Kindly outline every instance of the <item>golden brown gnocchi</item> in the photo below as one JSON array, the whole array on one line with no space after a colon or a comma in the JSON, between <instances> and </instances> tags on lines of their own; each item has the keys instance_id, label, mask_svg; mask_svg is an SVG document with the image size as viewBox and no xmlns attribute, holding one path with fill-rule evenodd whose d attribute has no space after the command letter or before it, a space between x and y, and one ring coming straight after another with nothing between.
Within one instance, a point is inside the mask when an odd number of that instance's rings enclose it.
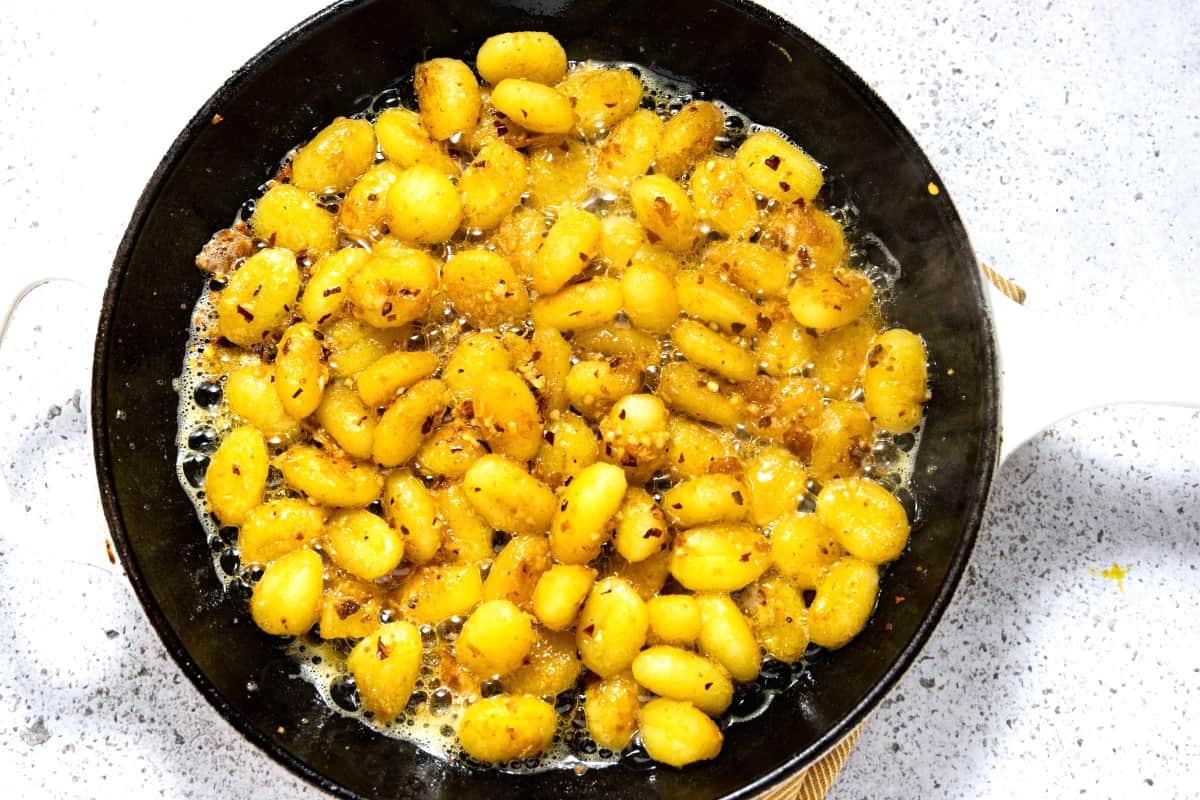
<instances>
[{"instance_id":1,"label":"golden brown gnocchi","mask_svg":"<svg viewBox=\"0 0 1200 800\"><path fill-rule=\"evenodd\" d=\"M596 559L611 535L610 522L621 506L627 486L625 474L622 468L599 461L581 470L564 490L556 512L551 522L549 535L551 550L556 560L565 564L583 564Z\"/></svg>"},{"instance_id":2,"label":"golden brown gnocchi","mask_svg":"<svg viewBox=\"0 0 1200 800\"><path fill-rule=\"evenodd\" d=\"M654 161L664 125L659 116L648 110L638 110L618 123L601 145L597 154L597 170L599 179L605 183L620 186L626 185L631 180L647 173ZM610 219L625 219L619 216Z\"/></svg>"},{"instance_id":3,"label":"golden brown gnocchi","mask_svg":"<svg viewBox=\"0 0 1200 800\"><path fill-rule=\"evenodd\" d=\"M337 566L349 573L365 580L375 580L389 573L399 565L404 551L404 540L386 521L368 511L343 511L336 514L326 526L324 533L324 551Z\"/></svg>"},{"instance_id":4,"label":"golden brown gnocchi","mask_svg":"<svg viewBox=\"0 0 1200 800\"><path fill-rule=\"evenodd\" d=\"M296 151L230 235L248 246L216 271L200 307L183 383L219 400L184 407L207 427L179 440L198 450L179 466L209 524L236 527L237 558L219 562L250 588L249 615L263 631L315 645L339 680L353 679L362 712L390 734L436 716L474 760L505 765L569 748L601 761L639 741L651 758L677 768L719 755L724 716L741 684L757 680L764 657L799 664L810 647L843 648L867 625L879 594L880 566L902 556L912 530L904 505L885 487L898 486L929 396L927 343L915 332L888 326L875 293L885 285L859 268L858 240L822 198L823 170L811 156L776 132L759 127L695 93L671 107L649 70L594 62L572 63L551 34L526 30L487 38L473 63L434 57L414 69L415 108L394 107L334 120ZM225 556L229 529L211 538Z\"/></svg>"},{"instance_id":5,"label":"golden brown gnocchi","mask_svg":"<svg viewBox=\"0 0 1200 800\"><path fill-rule=\"evenodd\" d=\"M577 682L582 671L582 664L577 654L573 634L567 631L541 630L533 647L520 666L502 678L502 683L505 690L511 693L545 697L554 697L571 689Z\"/></svg>"},{"instance_id":6,"label":"golden brown gnocchi","mask_svg":"<svg viewBox=\"0 0 1200 800\"><path fill-rule=\"evenodd\" d=\"M549 530L552 518L558 505L554 494L546 485L529 474L520 464L504 456L489 454L475 462L464 475L463 486L467 499L479 514L494 528L515 533L544 534Z\"/></svg>"},{"instance_id":7,"label":"golden brown gnocchi","mask_svg":"<svg viewBox=\"0 0 1200 800\"><path fill-rule=\"evenodd\" d=\"M484 584L484 600L504 599L527 611L533 610L533 595L540 578L551 566L550 548L546 537L522 534L512 537L495 556Z\"/></svg>"},{"instance_id":8,"label":"golden brown gnocchi","mask_svg":"<svg viewBox=\"0 0 1200 800\"><path fill-rule=\"evenodd\" d=\"M433 140L447 140L457 133L465 133L473 128L480 114L481 100L478 82L469 66L457 59L436 58L417 65L414 76L414 86L420 111L420 118Z\"/></svg>"},{"instance_id":9,"label":"golden brown gnocchi","mask_svg":"<svg viewBox=\"0 0 1200 800\"><path fill-rule=\"evenodd\" d=\"M314 413L321 403L329 376L322 343L323 335L308 323L300 322L289 327L281 337L276 357L274 383L285 412L294 419L302 419Z\"/></svg>"},{"instance_id":10,"label":"golden brown gnocchi","mask_svg":"<svg viewBox=\"0 0 1200 800\"><path fill-rule=\"evenodd\" d=\"M463 219L463 204L457 188L446 175L435 167L419 163L399 173L385 197L386 218L390 233L404 241L420 244L434 244L446 241L457 231Z\"/></svg>"},{"instance_id":11,"label":"golden brown gnocchi","mask_svg":"<svg viewBox=\"0 0 1200 800\"><path fill-rule=\"evenodd\" d=\"M656 174L639 178L633 182L629 190L630 202L637 219L654 238L670 250L680 253L690 250L695 240L696 230L696 216L690 200L685 190L677 183L664 175Z\"/></svg>"},{"instance_id":12,"label":"golden brown gnocchi","mask_svg":"<svg viewBox=\"0 0 1200 800\"><path fill-rule=\"evenodd\" d=\"M468 617L455 643L454 653L456 660L482 678L504 675L518 668L535 643L536 637L531 618L509 600L485 600Z\"/></svg>"},{"instance_id":13,"label":"golden brown gnocchi","mask_svg":"<svg viewBox=\"0 0 1200 800\"><path fill-rule=\"evenodd\" d=\"M347 659L347 667L353 676L366 708L385 719L393 718L402 712L408 703L419 675L422 647L420 633L415 625L405 622L391 622L380 627L357 644Z\"/></svg>"},{"instance_id":14,"label":"golden brown gnocchi","mask_svg":"<svg viewBox=\"0 0 1200 800\"><path fill-rule=\"evenodd\" d=\"M560 208L558 216L548 232L533 262L532 285L535 290L544 295L553 294L586 268L599 251L601 232L600 219L591 213L571 206Z\"/></svg>"},{"instance_id":15,"label":"golden brown gnocchi","mask_svg":"<svg viewBox=\"0 0 1200 800\"><path fill-rule=\"evenodd\" d=\"M733 695L733 685L722 669L714 662L689 650L667 645L656 645L641 651L632 662L632 673L638 684L656 695L689 702L712 716L717 716L729 706Z\"/></svg>"},{"instance_id":16,"label":"golden brown gnocchi","mask_svg":"<svg viewBox=\"0 0 1200 800\"><path fill-rule=\"evenodd\" d=\"M263 503L251 511L239 526L238 537L238 548L243 562L249 564L269 564L284 555L313 543L322 531L326 516L324 510L297 498L283 498Z\"/></svg>"},{"instance_id":17,"label":"golden brown gnocchi","mask_svg":"<svg viewBox=\"0 0 1200 800\"><path fill-rule=\"evenodd\" d=\"M549 629L558 631L565 630L573 624L579 611L590 592L596 576L596 569L582 565L557 564L542 573L537 581L532 598L533 608L539 620Z\"/></svg>"},{"instance_id":18,"label":"golden brown gnocchi","mask_svg":"<svg viewBox=\"0 0 1200 800\"><path fill-rule=\"evenodd\" d=\"M249 364L232 371L227 377L224 392L231 414L258 429L264 436L282 442L291 440L300 433L299 421L288 415L274 386L275 372L268 364Z\"/></svg>"},{"instance_id":19,"label":"golden brown gnocchi","mask_svg":"<svg viewBox=\"0 0 1200 800\"><path fill-rule=\"evenodd\" d=\"M353 273L348 283L348 297L352 304L356 318L375 328L393 328L406 325L424 314L429 309L438 280L438 264L430 255L416 250L402 250L384 254L375 254Z\"/></svg>"},{"instance_id":20,"label":"golden brown gnocchi","mask_svg":"<svg viewBox=\"0 0 1200 800\"><path fill-rule=\"evenodd\" d=\"M695 596L688 594L657 595L646 602L650 629L649 642L669 644L689 647L694 646L699 636L701 623L700 608Z\"/></svg>"},{"instance_id":21,"label":"golden brown gnocchi","mask_svg":"<svg viewBox=\"0 0 1200 800\"><path fill-rule=\"evenodd\" d=\"M684 106L665 123L656 154L655 165L656 172L676 179L696 160L710 151L714 145L717 136L724 131L724 115L718 107L708 101L693 101Z\"/></svg>"},{"instance_id":22,"label":"golden brown gnocchi","mask_svg":"<svg viewBox=\"0 0 1200 800\"><path fill-rule=\"evenodd\" d=\"M594 585L580 613L576 626L578 647L584 664L600 677L610 677L628 669L645 642L649 624L644 601L629 582L616 576L600 580Z\"/></svg>"},{"instance_id":23,"label":"golden brown gnocchi","mask_svg":"<svg viewBox=\"0 0 1200 800\"><path fill-rule=\"evenodd\" d=\"M418 164L425 164L438 169L448 176L458 175L461 169L457 161L448 154L443 143L434 141L423 122L422 116L410 110L399 107L386 109L380 113L375 123L375 131L381 151L388 160L381 164L391 167L397 176L402 170ZM380 197L385 193L387 187L383 187Z\"/></svg>"},{"instance_id":24,"label":"golden brown gnocchi","mask_svg":"<svg viewBox=\"0 0 1200 800\"><path fill-rule=\"evenodd\" d=\"M559 90L570 99L576 118L577 128L584 137L590 139L602 136L637 109L643 97L643 87L640 80L627 69L617 68L582 68L573 73L558 86Z\"/></svg>"},{"instance_id":25,"label":"golden brown gnocchi","mask_svg":"<svg viewBox=\"0 0 1200 800\"><path fill-rule=\"evenodd\" d=\"M629 673L622 672L592 684L587 689L583 708L589 732L596 744L614 751L619 751L625 748L639 728L638 718L641 705L639 699L639 687Z\"/></svg>"},{"instance_id":26,"label":"golden brown gnocchi","mask_svg":"<svg viewBox=\"0 0 1200 800\"><path fill-rule=\"evenodd\" d=\"M769 131L762 131L753 134L742 143L735 154L735 159L743 177L753 190L784 203L791 203L797 200L812 201L821 189L824 179L820 166L808 155L776 133Z\"/></svg>"}]
</instances>

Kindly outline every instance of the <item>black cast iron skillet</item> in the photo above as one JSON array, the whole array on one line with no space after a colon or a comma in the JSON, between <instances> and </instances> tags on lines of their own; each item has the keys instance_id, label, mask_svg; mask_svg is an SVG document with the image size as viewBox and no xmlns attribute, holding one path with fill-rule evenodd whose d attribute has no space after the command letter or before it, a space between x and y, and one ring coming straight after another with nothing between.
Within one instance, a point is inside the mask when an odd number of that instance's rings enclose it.
<instances>
[{"instance_id":1,"label":"black cast iron skillet","mask_svg":"<svg viewBox=\"0 0 1200 800\"><path fill-rule=\"evenodd\" d=\"M812 761L864 719L913 661L951 598L973 545L998 453L996 365L992 333L974 255L948 194L931 195L926 186L940 181L912 137L872 91L836 57L786 21L742 0L672 0L615 4L598 0L366 0L335 5L285 34L233 75L183 130L148 183L117 253L99 322L93 381L93 432L100 489L113 540L142 604L179 667L222 714L251 741L305 779L345 798L704 798L753 796ZM922 518L907 555L890 568L883 582L882 601L866 631L845 649L816 658L805 680L772 703L757 720L729 728L720 758L682 770L619 765L578 776L566 771L507 776L451 765L330 711L304 680L288 679L294 669L277 642L257 631L217 582L203 534L176 479L174 444L177 398L169 380L179 371L192 306L204 280L192 263L197 250L269 176L280 155L337 115L361 109L365 98L406 79L416 62L433 55L472 58L489 34L526 29L551 31L574 58L625 59L687 78L756 119L789 132L833 172L857 199L864 229L875 232L905 268L889 313L899 323L923 333L930 347L933 396L914 481Z\"/></svg>"}]
</instances>

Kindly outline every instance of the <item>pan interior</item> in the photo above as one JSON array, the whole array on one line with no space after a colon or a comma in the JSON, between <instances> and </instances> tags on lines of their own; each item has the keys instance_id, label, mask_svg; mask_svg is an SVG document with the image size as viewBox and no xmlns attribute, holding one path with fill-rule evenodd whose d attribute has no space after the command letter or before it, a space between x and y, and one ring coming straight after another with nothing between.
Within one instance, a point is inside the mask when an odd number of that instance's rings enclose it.
<instances>
[{"instance_id":1,"label":"pan interior","mask_svg":"<svg viewBox=\"0 0 1200 800\"><path fill-rule=\"evenodd\" d=\"M941 183L908 133L870 90L827 51L782 21L753 6L680 0L629 5L616 14L605 2L437 2L343 4L326 11L271 46L230 80L184 130L148 186L118 253L100 324L94 374L94 426L101 493L119 551L150 617L187 674L243 733L303 776L345 796L498 798L538 796L700 798L752 794L778 770L813 759L855 725L906 667L948 601L973 542L996 456L995 373L991 335L973 254L947 193L931 194L927 185ZM920 512L910 551L886 573L880 607L866 631L846 649L817 658L804 681L774 701L754 723L731 727L719 759L681 771L622 765L583 773L553 772L497 778L441 761L330 711L306 681L289 679L297 668L280 645L255 631L216 580L205 538L173 470L177 398L171 385L188 332L188 313L204 279L191 263L200 246L270 174L280 154L335 116L355 111L382 88L403 83L426 53L471 59L480 42L496 32L550 30L574 57L635 61L694 82L764 124L785 130L814 154L856 199L864 229L874 232L903 267L888 315L896 323L922 332L930 345L932 396L912 483Z\"/></svg>"}]
</instances>

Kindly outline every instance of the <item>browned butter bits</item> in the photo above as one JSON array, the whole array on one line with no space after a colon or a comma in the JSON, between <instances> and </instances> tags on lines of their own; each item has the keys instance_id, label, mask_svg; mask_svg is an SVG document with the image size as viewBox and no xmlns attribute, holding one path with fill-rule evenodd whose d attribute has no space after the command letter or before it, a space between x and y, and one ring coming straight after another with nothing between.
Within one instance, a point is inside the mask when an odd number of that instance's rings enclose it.
<instances>
[{"instance_id":1,"label":"browned butter bits","mask_svg":"<svg viewBox=\"0 0 1200 800\"><path fill-rule=\"evenodd\" d=\"M229 586L242 590L262 635L294 637L289 647L326 700L370 725L440 753L514 770L603 765L634 749L673 769L719 756L723 736L716 720L739 709L739 685L802 666L809 647L845 647L867 624L877 601L880 565L903 556L910 534L910 516L900 499L928 397L925 343L918 334L889 324L880 306L892 286L857 247L852 215L823 204L824 167L782 133L756 124L719 102L636 65L572 61L550 33L521 31L488 38L473 64L438 56L415 67L415 107L385 101L331 124L295 150L243 219L216 235L197 262L215 276L199 299L181 381L179 473L211 535L214 559Z\"/></svg>"}]
</instances>

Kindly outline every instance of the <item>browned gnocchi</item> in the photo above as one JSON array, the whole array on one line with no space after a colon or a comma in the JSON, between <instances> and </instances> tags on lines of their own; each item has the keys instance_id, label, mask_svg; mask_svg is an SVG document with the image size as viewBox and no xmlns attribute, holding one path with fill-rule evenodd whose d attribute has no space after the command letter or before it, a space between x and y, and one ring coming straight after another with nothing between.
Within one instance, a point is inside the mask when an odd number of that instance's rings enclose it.
<instances>
[{"instance_id":1,"label":"browned gnocchi","mask_svg":"<svg viewBox=\"0 0 1200 800\"><path fill-rule=\"evenodd\" d=\"M394 105L335 120L298 148L229 236L243 237L246 255L218 268L200 301L182 383L180 473L207 524L224 575L247 590L250 617L265 634L294 638L293 652L321 654L315 680L328 700L391 735L412 736L415 720L438 732L441 750L514 770L536 758L610 760L632 747L673 768L717 757L724 737L717 721L769 660L798 665L812 647L843 648L868 624L879 592L881 566L902 556L913 530L898 496L929 395L926 343L918 334L886 323L881 278L857 266L854 234L822 200L824 169L800 147L700 94L666 99L652 71L618 64L572 61L551 33L522 31L487 38L472 64L439 56L415 66L413 108Z\"/></svg>"}]
</instances>

